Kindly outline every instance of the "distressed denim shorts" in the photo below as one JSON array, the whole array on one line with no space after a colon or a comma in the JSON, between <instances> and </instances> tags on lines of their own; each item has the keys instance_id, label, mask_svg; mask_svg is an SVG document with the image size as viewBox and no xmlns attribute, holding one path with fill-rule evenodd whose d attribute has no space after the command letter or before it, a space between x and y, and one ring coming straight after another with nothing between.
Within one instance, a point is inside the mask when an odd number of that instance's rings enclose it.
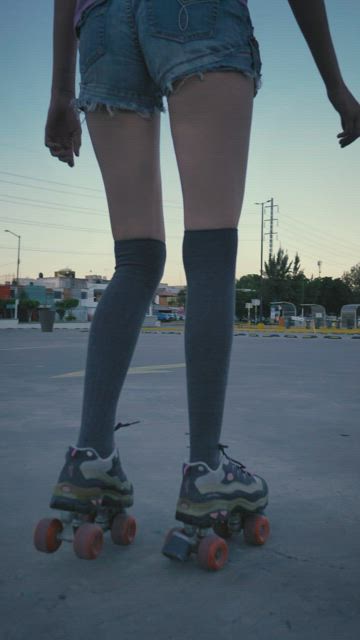
<instances>
[{"instance_id":1,"label":"distressed denim shorts","mask_svg":"<svg viewBox=\"0 0 360 640\"><path fill-rule=\"evenodd\" d=\"M148 119L155 111L166 112L163 102L163 96L168 97L173 91L174 80L196 75L203 79L202 72L218 69L227 70L237 70L254 79L254 97L261 85L261 61L259 45L254 35L254 30L247 5L240 0L97 0L83 14L76 28L79 46L80 88L79 97L72 102L79 113L106 108L111 116L117 108L134 111Z\"/></svg>"}]
</instances>

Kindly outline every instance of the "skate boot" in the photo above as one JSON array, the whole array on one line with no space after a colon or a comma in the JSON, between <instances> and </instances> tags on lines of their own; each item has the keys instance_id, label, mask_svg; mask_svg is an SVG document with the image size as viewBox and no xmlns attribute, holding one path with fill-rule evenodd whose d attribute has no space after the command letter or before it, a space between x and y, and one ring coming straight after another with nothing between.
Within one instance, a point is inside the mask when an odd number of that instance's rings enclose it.
<instances>
[{"instance_id":1,"label":"skate boot","mask_svg":"<svg viewBox=\"0 0 360 640\"><path fill-rule=\"evenodd\" d=\"M225 452L225 446L218 445L222 454L218 468L214 470L210 469L206 463L200 461L183 465L183 478L176 510L176 520L202 527L208 527L213 525L215 520L225 521L231 513L261 513L268 503L268 488L266 482L260 477L249 472L243 464L229 457Z\"/></svg>"},{"instance_id":2,"label":"skate boot","mask_svg":"<svg viewBox=\"0 0 360 640\"><path fill-rule=\"evenodd\" d=\"M197 554L201 566L206 569L217 570L223 567L227 559L228 549L225 539L231 537L233 533L243 530L246 542L257 545L264 544L269 534L269 520L262 514L268 503L268 485L262 478L249 472L243 464L229 457L225 452L226 445L219 445L221 456L218 468L214 471L204 462L200 461L183 465L183 478L177 503L175 518L185 524L182 528L174 528L168 531L162 552L168 557L184 561L193 553Z\"/></svg>"},{"instance_id":3,"label":"skate boot","mask_svg":"<svg viewBox=\"0 0 360 640\"><path fill-rule=\"evenodd\" d=\"M70 446L66 454L65 463L62 469L57 483L54 489L50 503L50 508L87 513L92 510L94 505L99 504L106 507L127 507L133 505L133 486L128 480L121 466L118 450L114 449L111 455L105 459L100 457L94 449L89 447L83 448ZM114 431L138 423L139 421L128 423L119 423L114 427Z\"/></svg>"},{"instance_id":4,"label":"skate boot","mask_svg":"<svg viewBox=\"0 0 360 640\"><path fill-rule=\"evenodd\" d=\"M129 545L134 541L136 530L136 519L126 513L126 507L133 505L133 487L123 471L117 448L106 458L102 458L95 449L88 447L83 448L70 446L66 454L65 462L53 491L50 503L50 508L60 510L59 518L44 518L38 522L34 532L34 544L37 550L47 553L54 553L61 545L63 541L72 542L75 554L82 559L96 559L102 549L104 533L110 530L113 543L117 545ZM120 423L115 427L115 431L121 427L136 423Z\"/></svg>"},{"instance_id":5,"label":"skate boot","mask_svg":"<svg viewBox=\"0 0 360 640\"><path fill-rule=\"evenodd\" d=\"M80 448L70 446L66 454L65 463L62 469L57 483L53 491L49 507L55 509L88 513L92 506L101 503L102 506L112 507L130 507L133 503L133 488L123 471L117 449L107 458L101 458L93 448Z\"/></svg>"}]
</instances>

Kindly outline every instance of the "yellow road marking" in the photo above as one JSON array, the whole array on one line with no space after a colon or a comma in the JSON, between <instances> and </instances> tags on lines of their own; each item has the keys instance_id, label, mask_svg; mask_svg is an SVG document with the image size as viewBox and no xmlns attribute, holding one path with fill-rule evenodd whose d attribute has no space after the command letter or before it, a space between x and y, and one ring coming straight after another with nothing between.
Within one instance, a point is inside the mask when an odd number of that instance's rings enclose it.
<instances>
[{"instance_id":1,"label":"yellow road marking","mask_svg":"<svg viewBox=\"0 0 360 640\"><path fill-rule=\"evenodd\" d=\"M164 373L171 372L171 370L178 368L183 368L186 366L185 363L176 363L172 364L152 365L132 367L128 369L128 374L137 374L160 373ZM71 377L69 378L79 377L83 377L85 374L85 370L80 370L82 371L78 371L57 375L50 377L53 378L64 378Z\"/></svg>"}]
</instances>

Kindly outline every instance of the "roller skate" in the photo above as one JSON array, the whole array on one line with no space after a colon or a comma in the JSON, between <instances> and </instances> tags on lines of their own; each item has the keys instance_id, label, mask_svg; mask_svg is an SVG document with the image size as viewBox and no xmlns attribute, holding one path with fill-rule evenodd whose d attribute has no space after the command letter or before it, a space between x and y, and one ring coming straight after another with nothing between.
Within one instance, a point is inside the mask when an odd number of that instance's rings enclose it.
<instances>
[{"instance_id":1,"label":"roller skate","mask_svg":"<svg viewBox=\"0 0 360 640\"><path fill-rule=\"evenodd\" d=\"M228 559L228 546L226 540L231 538L233 534L242 531L246 542L255 545L264 545L269 535L270 529L269 520L262 514L268 503L268 488L266 482L260 477L249 472L243 464L229 457L225 452L226 445L218 445L221 452L219 467L215 470L210 469L206 463L200 461L183 465L183 478L175 516L184 526L173 528L167 533L162 553L169 558L184 561L193 554L197 554L199 563L203 568L214 571L221 569Z\"/></svg>"},{"instance_id":2,"label":"roller skate","mask_svg":"<svg viewBox=\"0 0 360 640\"><path fill-rule=\"evenodd\" d=\"M126 545L133 543L136 532L136 519L126 514L126 508L133 505L133 487L123 471L117 449L106 459L100 457L94 448L80 448L70 446L66 454L65 462L50 500L50 508L60 511L59 518L47 518L40 520L35 529L33 541L36 549L46 553L54 553L64 541L71 542L75 553L80 559L96 559L103 547L103 534L110 529L113 544ZM129 423L118 423L113 431L140 421Z\"/></svg>"}]
</instances>

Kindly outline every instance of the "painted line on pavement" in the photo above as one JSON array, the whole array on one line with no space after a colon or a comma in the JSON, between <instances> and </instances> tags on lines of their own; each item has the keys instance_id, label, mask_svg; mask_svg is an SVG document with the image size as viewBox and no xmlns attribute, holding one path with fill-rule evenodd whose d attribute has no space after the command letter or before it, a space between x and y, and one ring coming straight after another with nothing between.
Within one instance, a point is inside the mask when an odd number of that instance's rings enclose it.
<instances>
[{"instance_id":1,"label":"painted line on pavement","mask_svg":"<svg viewBox=\"0 0 360 640\"><path fill-rule=\"evenodd\" d=\"M152 365L132 367L128 369L128 374L139 374L160 373L164 373L171 372L171 370L178 368L183 368L187 365L184 363L176 363L172 364ZM57 375L50 377L52 378L66 378L83 377L85 374L85 370L80 370L82 371L78 371Z\"/></svg>"}]
</instances>

